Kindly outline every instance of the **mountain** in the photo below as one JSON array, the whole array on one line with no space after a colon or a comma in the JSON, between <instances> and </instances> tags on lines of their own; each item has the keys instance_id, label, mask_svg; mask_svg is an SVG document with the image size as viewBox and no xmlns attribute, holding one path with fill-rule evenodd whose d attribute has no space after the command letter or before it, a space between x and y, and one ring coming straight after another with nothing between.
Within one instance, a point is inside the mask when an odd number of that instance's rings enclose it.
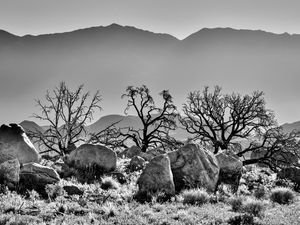
<instances>
[{"instance_id":1,"label":"mountain","mask_svg":"<svg viewBox=\"0 0 300 225\"><path fill-rule=\"evenodd\" d=\"M128 127L132 127L136 129L140 129L142 126L142 125L138 117L136 116L128 115L130 116L114 115L108 115L102 117L94 123L88 126L87 125L87 130L92 133L96 133L103 130L109 126L115 123L118 123L115 125L117 128Z\"/></svg>"},{"instance_id":2,"label":"mountain","mask_svg":"<svg viewBox=\"0 0 300 225\"><path fill-rule=\"evenodd\" d=\"M87 130L92 133L96 133L103 130L113 123L117 123L115 125L117 128L132 127L136 130L140 129L142 128L142 124L138 116L128 115L129 116L115 115L108 115L102 117L94 123L88 126L87 125ZM175 131L170 131L170 135L174 137L179 140L184 140L189 136L190 136L180 125L178 118L176 120L176 125L177 123L178 127Z\"/></svg>"},{"instance_id":3,"label":"mountain","mask_svg":"<svg viewBox=\"0 0 300 225\"><path fill-rule=\"evenodd\" d=\"M286 123L281 126L282 127L284 132L287 133L289 133L295 130L296 131L300 131L300 121L296 121L298 122L290 123Z\"/></svg>"},{"instance_id":4,"label":"mountain","mask_svg":"<svg viewBox=\"0 0 300 225\"><path fill-rule=\"evenodd\" d=\"M186 97L189 91L200 90L206 85L212 86L217 84L222 86L226 92L250 93L255 90L263 90L266 94L267 103L271 105L281 121L294 120L300 110L298 99L300 92L298 87L300 66L298 60L300 56L300 35L280 34L275 34L263 31L245 30L237 30L229 28L223 28L201 29L183 40L179 40L170 35L155 33L128 26L113 25L88 28L65 33L49 34L35 36L29 35L19 37L3 31L0 32L0 105L5 105L0 112L0 118L11 121L21 118L25 118L38 110L34 106L34 99L43 97L46 91L55 87L62 79L72 88L84 83L87 90L93 92L99 89L103 99L101 103L106 114L121 114L127 104L120 98L128 85L137 85L146 84L155 98L162 89L169 89L174 99L174 103L179 107L186 101ZM160 101L155 99L159 105Z\"/></svg>"},{"instance_id":5,"label":"mountain","mask_svg":"<svg viewBox=\"0 0 300 225\"><path fill-rule=\"evenodd\" d=\"M24 129L26 131L35 131L44 132L44 129L36 123L32 121L26 120L22 121L19 125L21 125Z\"/></svg>"}]
</instances>

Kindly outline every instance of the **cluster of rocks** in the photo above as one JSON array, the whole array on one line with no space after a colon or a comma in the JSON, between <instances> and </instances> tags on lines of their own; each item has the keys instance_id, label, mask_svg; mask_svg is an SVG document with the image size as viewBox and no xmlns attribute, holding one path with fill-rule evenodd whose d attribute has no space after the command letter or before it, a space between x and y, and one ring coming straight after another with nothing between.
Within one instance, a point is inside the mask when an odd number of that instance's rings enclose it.
<instances>
[{"instance_id":1,"label":"cluster of rocks","mask_svg":"<svg viewBox=\"0 0 300 225\"><path fill-rule=\"evenodd\" d=\"M215 156L214 154L200 146L193 144L188 144L175 151L169 152L167 153L160 149L153 149L144 153L136 146L129 148L118 156L131 158L129 167L131 171L139 170L143 170L137 182L140 193L154 194L160 192L164 193L167 195L172 195L181 190L187 188L194 188L201 187L206 189L211 192L215 191L220 183L225 183L233 185L235 187L237 186L242 173L242 162L238 159L232 156L222 153Z\"/></svg>"},{"instance_id":2,"label":"cluster of rocks","mask_svg":"<svg viewBox=\"0 0 300 225\"><path fill-rule=\"evenodd\" d=\"M39 154L21 126L16 124L10 124L0 126L0 183L5 185L12 189L16 189L21 192L25 190L29 190L34 189L40 193L45 195L45 187L49 184L54 184L60 181L60 177L64 177L69 175L73 175L73 171L86 171L90 174L92 173L91 168L101 172L102 173L114 171L116 168L117 156L115 152L103 146L98 145L84 144L77 148L64 158L64 161L54 163L50 166L40 165L41 159ZM67 187L65 188L68 190L71 188Z\"/></svg>"},{"instance_id":3,"label":"cluster of rocks","mask_svg":"<svg viewBox=\"0 0 300 225\"><path fill-rule=\"evenodd\" d=\"M122 183L126 182L125 176L121 173L116 171L117 162L117 158L130 158L129 168L129 172L142 171L137 183L140 193L154 194L161 191L167 195L172 195L181 190L187 188L195 188L200 187L212 192L216 190L219 184L224 183L232 185L234 192L238 188L243 169L243 164L235 155L231 155L223 152L216 155L200 146L193 144L188 144L175 151L166 153L163 149L157 148L142 152L140 148L136 146L127 149L117 155L115 152L101 145L84 144L74 150L60 161L54 163L50 166L40 165L41 157L27 136L22 127L16 124L11 124L8 126L3 124L0 128L0 183L7 185L10 188L18 188L21 190L34 189L41 193L45 192L45 188L47 184L54 184L60 181L60 177L66 177L75 175L82 178L98 179L97 174L100 178L104 173L108 173ZM278 176L285 177L290 176L299 183L299 171L294 169L284 169ZM74 187L65 187L66 191L72 193L80 193L77 188L74 192Z\"/></svg>"},{"instance_id":4,"label":"cluster of rocks","mask_svg":"<svg viewBox=\"0 0 300 225\"><path fill-rule=\"evenodd\" d=\"M8 126L3 124L0 128L0 182L6 185L11 188L32 189L43 190L47 184L52 184L58 182L60 178L57 172L53 168L45 166L39 164L40 160L40 156L35 148L24 131L23 128L16 124L11 124Z\"/></svg>"},{"instance_id":5,"label":"cluster of rocks","mask_svg":"<svg viewBox=\"0 0 300 225\"><path fill-rule=\"evenodd\" d=\"M168 195L171 195L183 189L200 187L212 192L217 190L220 184L229 184L234 192L238 190L240 179L244 169L242 161L234 154L229 151L221 152L215 155L202 147L194 144L188 144L175 151L166 153L163 153L157 149L150 150L149 152L156 152L157 156L147 153L139 153L131 159L130 166L133 170L137 169L144 168L141 175L138 180L139 192L144 193L153 194L158 192L162 192ZM281 169L277 174L277 178L290 180L294 183L296 188L300 189L300 168L291 164ZM295 157L294 161L299 159Z\"/></svg>"}]
</instances>

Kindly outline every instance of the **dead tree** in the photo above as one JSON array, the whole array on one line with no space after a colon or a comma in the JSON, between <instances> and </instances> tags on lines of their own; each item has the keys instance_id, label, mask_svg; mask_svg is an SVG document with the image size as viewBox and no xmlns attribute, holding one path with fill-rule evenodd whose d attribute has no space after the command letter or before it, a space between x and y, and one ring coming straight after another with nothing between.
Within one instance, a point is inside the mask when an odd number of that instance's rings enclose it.
<instances>
[{"instance_id":1,"label":"dead tree","mask_svg":"<svg viewBox=\"0 0 300 225\"><path fill-rule=\"evenodd\" d=\"M258 163L262 163L275 170L281 166L288 165L293 157L299 160L299 141L298 143L299 133L292 132L286 135L277 124L272 111L266 108L266 104L264 98L264 93L260 91L253 92L252 95L242 95L234 93L230 94L222 94L220 86L216 86L213 92L209 92L209 88L205 87L203 92L196 91L189 94L187 102L183 106L184 116L179 120L189 133L194 135L194 139L199 139L212 145L214 149L215 155L220 149L225 150L238 141L248 142L250 144L234 152L238 157L243 157L243 165ZM255 158L249 158L249 154L259 151L264 152Z\"/></svg>"},{"instance_id":2,"label":"dead tree","mask_svg":"<svg viewBox=\"0 0 300 225\"><path fill-rule=\"evenodd\" d=\"M168 143L172 140L169 134L171 130L176 130L176 124L175 120L177 115L176 107L173 103L172 97L167 90L163 90L160 94L161 98L162 96L163 104L161 108L156 106L148 88L144 84L142 87L136 87L130 86L126 89L126 93L122 95L122 98L126 98L128 100L127 105L124 111L126 116L131 109L136 113L138 117L141 122L141 128L131 127L133 126L124 127L119 129L119 138L124 142L127 140L131 140L135 145L139 146L144 153L149 147L156 147Z\"/></svg>"},{"instance_id":3,"label":"dead tree","mask_svg":"<svg viewBox=\"0 0 300 225\"><path fill-rule=\"evenodd\" d=\"M221 149L227 149L234 139L239 138L243 139L250 137L255 133L260 133L262 128L270 127L276 124L273 113L265 107L264 93L259 91L254 92L252 95L242 95L234 93L230 94L222 94L220 86L216 86L213 92L209 92L209 88L205 87L202 93L198 91L189 93L187 101L183 106L184 115L180 121L187 131L195 136L195 138L210 142L214 147L214 153L217 153L221 147Z\"/></svg>"},{"instance_id":4,"label":"dead tree","mask_svg":"<svg viewBox=\"0 0 300 225\"><path fill-rule=\"evenodd\" d=\"M244 159L242 164L247 165L257 163L266 165L272 170L277 172L281 168L293 166L299 167L300 151L300 144L299 139L300 137L299 132L284 133L281 127L275 127L269 129L259 136L254 138L250 143L249 146L238 152L237 156L245 158ZM246 153L251 153L251 156L247 158L243 157L248 154Z\"/></svg>"},{"instance_id":5,"label":"dead tree","mask_svg":"<svg viewBox=\"0 0 300 225\"><path fill-rule=\"evenodd\" d=\"M47 129L43 132L39 131L30 131L29 136L37 143L45 148L40 154L53 152L59 155L65 155L75 148L76 143L83 141L86 133L86 129L85 126L87 122L92 120L95 110L101 110L99 104L101 100L101 97L98 90L92 97L89 92L83 92L83 85L80 85L76 90L72 91L66 86L65 82L61 82L58 87L56 87L51 92L47 91L45 98L45 102L41 101L40 99L36 100L37 106L41 109L41 114L34 114L33 117L42 121L47 125Z\"/></svg>"}]
</instances>

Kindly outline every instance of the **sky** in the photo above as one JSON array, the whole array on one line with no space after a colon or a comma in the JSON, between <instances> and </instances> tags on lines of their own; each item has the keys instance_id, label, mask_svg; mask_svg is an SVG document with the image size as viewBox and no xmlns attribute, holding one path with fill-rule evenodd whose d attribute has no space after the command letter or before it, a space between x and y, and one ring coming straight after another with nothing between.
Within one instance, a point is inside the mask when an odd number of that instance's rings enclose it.
<instances>
[{"instance_id":1,"label":"sky","mask_svg":"<svg viewBox=\"0 0 300 225\"><path fill-rule=\"evenodd\" d=\"M300 34L300 1L298 0L225 0L152 0L107 0L109 1L98 0L0 0L0 29L21 36L28 34L36 35L41 34L63 32L95 26L106 26L113 23L117 23L121 25L128 25L155 32L171 34L179 39L183 39L193 33L205 27L211 28L218 27L230 27L240 29L263 30L278 33L296 33ZM298 117L295 116L290 118L281 116L280 122L292 122L300 119L300 112ZM5 80L0 75L0 82L5 82ZM25 89L27 84L22 82ZM23 90L19 90L21 94Z\"/></svg>"},{"instance_id":2,"label":"sky","mask_svg":"<svg viewBox=\"0 0 300 225\"><path fill-rule=\"evenodd\" d=\"M50 33L70 31L75 29L102 25L106 26L112 23L117 23L123 25L129 25L156 32L168 33L181 39L198 30L205 27L226 27L250 29L259 29L279 33L287 32L290 33L300 33L300 2L296 0L290 0L286 1L280 0L205 0L117 0L88 0L84 1L80 0L0 0L0 28L17 35Z\"/></svg>"}]
</instances>

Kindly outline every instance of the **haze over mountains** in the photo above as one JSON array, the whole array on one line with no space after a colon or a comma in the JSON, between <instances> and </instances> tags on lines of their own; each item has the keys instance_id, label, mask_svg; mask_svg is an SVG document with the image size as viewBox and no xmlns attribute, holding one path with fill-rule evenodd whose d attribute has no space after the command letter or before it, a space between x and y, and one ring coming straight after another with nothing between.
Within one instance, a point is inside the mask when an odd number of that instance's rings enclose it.
<instances>
[{"instance_id":1,"label":"haze over mountains","mask_svg":"<svg viewBox=\"0 0 300 225\"><path fill-rule=\"evenodd\" d=\"M142 127L141 121L139 120L138 116L132 116L112 115L108 115L100 118L100 119L86 127L87 132L90 133L95 133L99 132L103 130L109 126L115 123L115 127L120 128L131 127L135 129L136 130L143 128ZM170 131L171 136L175 137L177 140L181 140L183 141L187 139L188 137L193 136L188 133L185 130L182 126L177 119L176 122L178 126L176 130L172 131ZM36 123L32 121L25 120L20 123L20 124L25 130L25 131L29 130L30 131L39 131L44 132L47 128L40 126ZM287 133L294 131L292 130L300 131L300 121L295 123L287 124L287 123L282 125L283 131Z\"/></svg>"},{"instance_id":2,"label":"haze over mountains","mask_svg":"<svg viewBox=\"0 0 300 225\"><path fill-rule=\"evenodd\" d=\"M180 109L189 91L200 90L206 85L221 85L225 92L231 92L250 93L255 90L263 90L266 94L267 106L274 110L280 123L291 122L299 120L300 108L299 100L300 92L298 85L300 81L299 75L300 67L300 35L274 34L262 31L236 30L229 28L203 29L191 35L183 40L179 40L169 34L158 34L131 27L114 24L106 27L94 27L66 33L19 37L0 30L0 113L1 123L18 122L28 118L33 113L39 111L35 106L34 99L43 98L47 89L51 89L63 80L73 88L84 82L87 91L95 92L98 88L103 96L102 106L104 110L95 115L95 120L106 114L122 114L127 101L120 98L128 85L137 85L146 84L154 96L163 89L169 89L174 98L175 103Z\"/></svg>"}]
</instances>

